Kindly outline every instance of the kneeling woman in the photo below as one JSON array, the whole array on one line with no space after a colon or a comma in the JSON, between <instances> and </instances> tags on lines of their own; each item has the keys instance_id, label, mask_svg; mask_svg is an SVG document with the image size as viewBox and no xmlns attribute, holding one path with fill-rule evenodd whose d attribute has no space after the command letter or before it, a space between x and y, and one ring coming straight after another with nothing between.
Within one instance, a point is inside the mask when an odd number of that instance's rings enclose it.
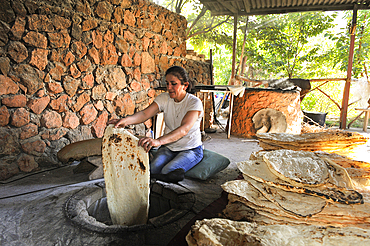
<instances>
[{"instance_id":1,"label":"kneeling woman","mask_svg":"<svg viewBox=\"0 0 370 246\"><path fill-rule=\"evenodd\" d=\"M112 120L107 123L111 124L115 124L115 127L123 127L144 122L158 113L163 111L165 126L164 135L156 139L145 137L140 139L139 143L147 152L153 147L159 147L150 164L151 177L170 182L177 182L183 180L185 172L189 170L201 161L203 157L203 153L200 128L200 124L203 114L203 109L201 100L195 96L189 93L191 89L192 85L188 78L186 71L181 67L175 66L168 69L165 75L167 92L159 95L149 107L130 116L120 119Z\"/></svg>"}]
</instances>

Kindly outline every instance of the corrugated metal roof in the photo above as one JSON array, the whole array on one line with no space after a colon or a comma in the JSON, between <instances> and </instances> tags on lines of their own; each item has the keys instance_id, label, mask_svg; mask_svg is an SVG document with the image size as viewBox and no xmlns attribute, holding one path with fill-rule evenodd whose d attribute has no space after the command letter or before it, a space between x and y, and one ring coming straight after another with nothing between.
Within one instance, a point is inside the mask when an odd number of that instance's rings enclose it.
<instances>
[{"instance_id":1,"label":"corrugated metal roof","mask_svg":"<svg viewBox=\"0 0 370 246\"><path fill-rule=\"evenodd\" d=\"M358 5L358 9L370 9L370 0L300 0L200 0L201 3L205 5L207 9L211 10L212 15L255 15L278 14L293 12L320 11L354 10L354 5Z\"/></svg>"}]
</instances>

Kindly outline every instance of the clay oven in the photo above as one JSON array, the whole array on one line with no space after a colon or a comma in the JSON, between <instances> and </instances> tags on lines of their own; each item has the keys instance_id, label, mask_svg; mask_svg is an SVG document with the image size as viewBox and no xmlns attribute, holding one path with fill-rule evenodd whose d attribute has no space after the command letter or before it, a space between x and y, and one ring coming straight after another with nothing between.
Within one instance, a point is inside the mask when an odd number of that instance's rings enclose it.
<instances>
[{"instance_id":1,"label":"clay oven","mask_svg":"<svg viewBox=\"0 0 370 246\"><path fill-rule=\"evenodd\" d=\"M286 90L267 88L247 88L243 96L244 97L235 97L234 100L233 111L231 125L231 134L237 136L242 137L253 138L258 133L271 132L283 132L296 134L300 133L303 114L300 107L300 91L295 89Z\"/></svg>"},{"instance_id":2,"label":"clay oven","mask_svg":"<svg viewBox=\"0 0 370 246\"><path fill-rule=\"evenodd\" d=\"M283 113L275 109L267 108L266 109L262 109L255 113L255 114L252 119L254 127L256 131L256 133L282 133L286 132L287 127L286 118Z\"/></svg>"}]
</instances>

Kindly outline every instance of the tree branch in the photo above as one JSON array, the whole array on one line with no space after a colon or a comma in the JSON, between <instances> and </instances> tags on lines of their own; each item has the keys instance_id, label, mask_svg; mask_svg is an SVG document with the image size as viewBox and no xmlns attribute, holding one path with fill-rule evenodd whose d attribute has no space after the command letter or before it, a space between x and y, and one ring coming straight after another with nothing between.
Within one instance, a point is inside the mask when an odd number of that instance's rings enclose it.
<instances>
[{"instance_id":1,"label":"tree branch","mask_svg":"<svg viewBox=\"0 0 370 246\"><path fill-rule=\"evenodd\" d=\"M229 20L230 16L228 16L227 19L221 22L214 26L209 26L203 29L203 31L199 31L194 33L190 35L189 36L190 30L189 31L188 33L187 31L187 39L191 38L197 35L209 32L216 28L217 27L221 25ZM213 24L213 20L211 24L211 25Z\"/></svg>"},{"instance_id":2,"label":"tree branch","mask_svg":"<svg viewBox=\"0 0 370 246\"><path fill-rule=\"evenodd\" d=\"M186 35L187 37L190 32L194 27L200 19L200 18L204 16L207 10L203 5L203 9L202 7L201 11L196 18L192 23L190 27L187 30Z\"/></svg>"}]
</instances>

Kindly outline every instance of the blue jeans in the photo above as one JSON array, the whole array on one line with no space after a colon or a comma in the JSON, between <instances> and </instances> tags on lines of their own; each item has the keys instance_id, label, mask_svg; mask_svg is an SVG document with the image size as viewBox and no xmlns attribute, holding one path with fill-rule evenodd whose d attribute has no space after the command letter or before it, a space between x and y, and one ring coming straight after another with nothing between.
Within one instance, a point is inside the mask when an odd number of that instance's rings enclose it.
<instances>
[{"instance_id":1,"label":"blue jeans","mask_svg":"<svg viewBox=\"0 0 370 246\"><path fill-rule=\"evenodd\" d=\"M150 174L166 174L177 169L181 168L185 170L185 172L189 170L201 161L203 157L203 150L202 145L192 149L181 151L172 151L165 146L161 146L154 155L153 159L151 160L150 167Z\"/></svg>"}]
</instances>

